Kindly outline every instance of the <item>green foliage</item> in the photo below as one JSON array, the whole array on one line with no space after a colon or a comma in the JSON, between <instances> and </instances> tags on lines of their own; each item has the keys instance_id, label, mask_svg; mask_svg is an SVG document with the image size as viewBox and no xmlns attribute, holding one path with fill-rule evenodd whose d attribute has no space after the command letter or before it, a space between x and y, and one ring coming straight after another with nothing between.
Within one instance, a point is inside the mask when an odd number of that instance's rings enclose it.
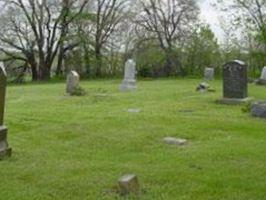
<instances>
[{"instance_id":1,"label":"green foliage","mask_svg":"<svg viewBox=\"0 0 266 200\"><path fill-rule=\"evenodd\" d=\"M141 77L151 77L155 75L157 71L159 71L161 70L163 66L165 61L165 57L164 54L160 48L159 48L157 43L153 41L149 41L142 44L140 48L138 50L136 55L138 72Z\"/></svg>"},{"instance_id":2,"label":"green foliage","mask_svg":"<svg viewBox=\"0 0 266 200\"><path fill-rule=\"evenodd\" d=\"M252 101L248 101L248 102L244 104L242 108L242 112L246 113L250 113L251 111Z\"/></svg>"},{"instance_id":3,"label":"green foliage","mask_svg":"<svg viewBox=\"0 0 266 200\"><path fill-rule=\"evenodd\" d=\"M209 26L204 25L200 25L199 27L195 29L189 41L188 42L184 51L184 56L183 63L184 69L185 67L186 74L193 75L193 74L202 75L203 71L205 67L213 67L217 69L222 65L222 59L221 55L220 48L214 34L210 28Z\"/></svg>"},{"instance_id":4,"label":"green foliage","mask_svg":"<svg viewBox=\"0 0 266 200\"><path fill-rule=\"evenodd\" d=\"M82 96L86 95L86 91L80 86L76 87L70 94L72 96Z\"/></svg>"},{"instance_id":5,"label":"green foliage","mask_svg":"<svg viewBox=\"0 0 266 200\"><path fill-rule=\"evenodd\" d=\"M255 39L260 43L262 43L265 47L266 45L266 24L264 24L260 29L256 31L255 35Z\"/></svg>"}]
</instances>

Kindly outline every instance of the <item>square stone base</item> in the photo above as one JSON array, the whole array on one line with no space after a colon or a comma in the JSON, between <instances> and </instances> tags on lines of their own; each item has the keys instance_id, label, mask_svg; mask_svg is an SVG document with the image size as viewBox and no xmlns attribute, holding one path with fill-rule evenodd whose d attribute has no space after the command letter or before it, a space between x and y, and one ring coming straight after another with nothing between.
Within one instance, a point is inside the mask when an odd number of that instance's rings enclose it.
<instances>
[{"instance_id":1,"label":"square stone base","mask_svg":"<svg viewBox=\"0 0 266 200\"><path fill-rule=\"evenodd\" d=\"M4 158L5 157L10 157L12 152L12 149L8 147L7 136L8 131L7 127L3 126L0 126L0 159Z\"/></svg>"},{"instance_id":2,"label":"square stone base","mask_svg":"<svg viewBox=\"0 0 266 200\"><path fill-rule=\"evenodd\" d=\"M120 90L123 91L133 91L137 89L136 82L136 80L123 80L122 84L120 86Z\"/></svg>"},{"instance_id":3,"label":"square stone base","mask_svg":"<svg viewBox=\"0 0 266 200\"><path fill-rule=\"evenodd\" d=\"M218 100L218 103L228 105L235 105L247 103L251 102L253 99L254 98L245 98L241 99L231 98L225 98Z\"/></svg>"},{"instance_id":4,"label":"square stone base","mask_svg":"<svg viewBox=\"0 0 266 200\"><path fill-rule=\"evenodd\" d=\"M266 85L266 80L260 79L259 78L256 82L257 85Z\"/></svg>"},{"instance_id":5,"label":"square stone base","mask_svg":"<svg viewBox=\"0 0 266 200\"><path fill-rule=\"evenodd\" d=\"M13 149L10 148L0 151L0 159L6 158L7 157L11 157L12 151L12 150Z\"/></svg>"}]
</instances>

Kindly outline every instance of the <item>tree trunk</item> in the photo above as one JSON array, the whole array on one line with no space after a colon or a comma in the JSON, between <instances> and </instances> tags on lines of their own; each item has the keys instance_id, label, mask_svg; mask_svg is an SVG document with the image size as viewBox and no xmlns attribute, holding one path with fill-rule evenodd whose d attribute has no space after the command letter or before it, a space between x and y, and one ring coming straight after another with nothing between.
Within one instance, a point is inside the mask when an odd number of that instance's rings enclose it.
<instances>
[{"instance_id":1,"label":"tree trunk","mask_svg":"<svg viewBox=\"0 0 266 200\"><path fill-rule=\"evenodd\" d=\"M85 46L87 45L83 45L84 53L83 60L85 64L86 71L86 75L89 77L91 74L90 64L90 60L89 49Z\"/></svg>"},{"instance_id":2,"label":"tree trunk","mask_svg":"<svg viewBox=\"0 0 266 200\"><path fill-rule=\"evenodd\" d=\"M41 60L39 64L38 80L41 81L49 80L50 78L50 68L45 62L41 62Z\"/></svg>"},{"instance_id":3,"label":"tree trunk","mask_svg":"<svg viewBox=\"0 0 266 200\"><path fill-rule=\"evenodd\" d=\"M60 48L58 57L58 61L56 70L56 74L57 76L61 76L63 73L63 67L64 53L64 49L63 45L64 44L60 45Z\"/></svg>"},{"instance_id":4,"label":"tree trunk","mask_svg":"<svg viewBox=\"0 0 266 200\"><path fill-rule=\"evenodd\" d=\"M95 54L96 62L96 75L97 77L101 77L102 75L102 56L99 48L96 48Z\"/></svg>"},{"instance_id":5,"label":"tree trunk","mask_svg":"<svg viewBox=\"0 0 266 200\"><path fill-rule=\"evenodd\" d=\"M28 58L28 62L30 66L32 74L32 81L38 81L38 76L37 63L35 59L34 55L28 55L27 60Z\"/></svg>"},{"instance_id":6,"label":"tree trunk","mask_svg":"<svg viewBox=\"0 0 266 200\"><path fill-rule=\"evenodd\" d=\"M166 60L165 59L164 71L164 75L166 76L170 76L172 71L173 71L174 67L174 62L172 53L171 49L167 49L165 52Z\"/></svg>"},{"instance_id":7,"label":"tree trunk","mask_svg":"<svg viewBox=\"0 0 266 200\"><path fill-rule=\"evenodd\" d=\"M37 65L31 65L32 79L32 81L37 81L38 79Z\"/></svg>"}]
</instances>

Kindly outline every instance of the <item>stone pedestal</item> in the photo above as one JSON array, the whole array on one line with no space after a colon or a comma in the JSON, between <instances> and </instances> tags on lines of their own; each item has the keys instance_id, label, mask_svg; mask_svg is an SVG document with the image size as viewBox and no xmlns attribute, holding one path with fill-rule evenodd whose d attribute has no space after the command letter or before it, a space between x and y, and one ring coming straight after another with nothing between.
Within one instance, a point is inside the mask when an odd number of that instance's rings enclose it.
<instances>
[{"instance_id":1,"label":"stone pedestal","mask_svg":"<svg viewBox=\"0 0 266 200\"><path fill-rule=\"evenodd\" d=\"M245 98L241 99L235 98L224 98L222 99L221 99L218 101L220 104L233 105L243 104L248 103L254 100L252 99L254 98Z\"/></svg>"},{"instance_id":2,"label":"stone pedestal","mask_svg":"<svg viewBox=\"0 0 266 200\"><path fill-rule=\"evenodd\" d=\"M137 89L136 80L136 64L133 60L129 59L126 63L125 65L124 80L123 80L121 85L120 88L121 91L125 91L129 90L130 91L135 90Z\"/></svg>"},{"instance_id":3,"label":"stone pedestal","mask_svg":"<svg viewBox=\"0 0 266 200\"><path fill-rule=\"evenodd\" d=\"M136 80L123 80L122 85L121 83L120 90L123 91L127 91L125 90L133 91L137 89Z\"/></svg>"},{"instance_id":4,"label":"stone pedestal","mask_svg":"<svg viewBox=\"0 0 266 200\"><path fill-rule=\"evenodd\" d=\"M2 158L11 156L11 152L12 152L11 148L9 148L7 140L7 135L8 131L7 127L4 126L0 126L0 159Z\"/></svg>"},{"instance_id":5,"label":"stone pedestal","mask_svg":"<svg viewBox=\"0 0 266 200\"><path fill-rule=\"evenodd\" d=\"M4 120L5 102L6 90L7 80L7 76L4 68L3 65L0 65L0 159L5 158L3 157L11 156L11 148L8 147L7 136L8 130L6 129L8 128L3 125L4 124Z\"/></svg>"}]
</instances>

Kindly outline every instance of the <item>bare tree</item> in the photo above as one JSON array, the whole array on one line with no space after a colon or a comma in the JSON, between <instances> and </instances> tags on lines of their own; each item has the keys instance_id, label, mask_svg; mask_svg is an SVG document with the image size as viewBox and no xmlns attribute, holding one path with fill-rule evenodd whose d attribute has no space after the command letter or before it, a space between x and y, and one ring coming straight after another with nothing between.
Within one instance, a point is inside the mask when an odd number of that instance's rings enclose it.
<instances>
[{"instance_id":1,"label":"bare tree","mask_svg":"<svg viewBox=\"0 0 266 200\"><path fill-rule=\"evenodd\" d=\"M152 38L157 40L161 48L165 54L165 58L164 75L169 75L175 66L180 72L180 67L176 66L175 55L173 55L173 49L178 46L191 30L191 25L197 20L198 12L198 8L195 0L140 0L142 10L137 21L137 30L140 34L140 37L150 39Z\"/></svg>"},{"instance_id":2,"label":"bare tree","mask_svg":"<svg viewBox=\"0 0 266 200\"><path fill-rule=\"evenodd\" d=\"M217 0L219 6L223 5L222 6L224 11L232 18L231 22L233 22L235 27L241 27L242 29L246 29L256 34L260 37L261 41L265 44L266 44L266 0L232 0L234 1Z\"/></svg>"},{"instance_id":3,"label":"bare tree","mask_svg":"<svg viewBox=\"0 0 266 200\"><path fill-rule=\"evenodd\" d=\"M60 61L62 58L64 51L72 46L72 43L69 47L63 46L68 32L68 25L72 23L75 18L81 13L88 2L88 0L74 1L76 0L8 0L4 0L4 11L1 16L1 20L3 28L0 35L0 50L7 55L6 59L17 59L24 60L31 67L33 80L44 80L50 78L50 70L60 49L58 65L60 65Z\"/></svg>"},{"instance_id":4,"label":"bare tree","mask_svg":"<svg viewBox=\"0 0 266 200\"><path fill-rule=\"evenodd\" d=\"M93 25L92 28L93 42L95 56L96 64L96 74L97 76L101 76L102 72L102 51L103 49L114 32L116 31L119 24L123 19L125 15L125 9L127 5L127 0L97 0L94 5L93 12L95 12L95 19L92 20Z\"/></svg>"}]
</instances>

